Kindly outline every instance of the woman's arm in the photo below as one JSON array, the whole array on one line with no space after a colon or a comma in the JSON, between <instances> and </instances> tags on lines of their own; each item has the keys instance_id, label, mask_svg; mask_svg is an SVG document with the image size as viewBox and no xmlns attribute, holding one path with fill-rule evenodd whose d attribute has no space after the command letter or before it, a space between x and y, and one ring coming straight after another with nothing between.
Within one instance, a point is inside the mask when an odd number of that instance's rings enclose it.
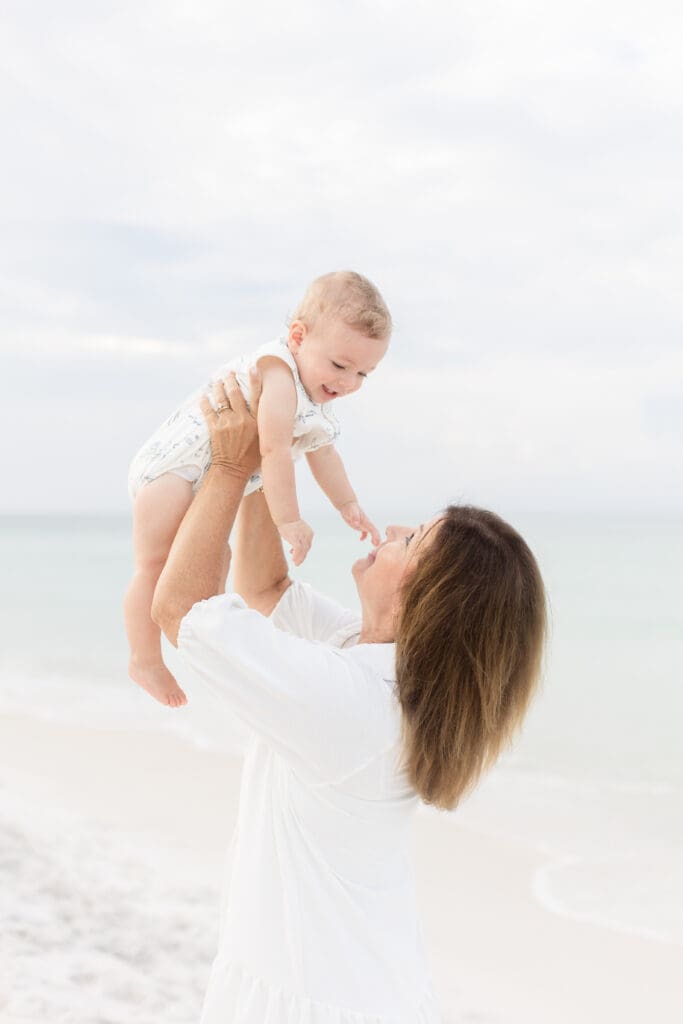
<instances>
[{"instance_id":1,"label":"woman's arm","mask_svg":"<svg viewBox=\"0 0 683 1024\"><path fill-rule=\"evenodd\" d=\"M233 540L232 583L235 590L249 606L265 615L269 615L291 583L280 536L272 520L263 492L258 490L246 496L241 503Z\"/></svg>"},{"instance_id":2,"label":"woman's arm","mask_svg":"<svg viewBox=\"0 0 683 1024\"><path fill-rule=\"evenodd\" d=\"M268 618L245 606L239 594L225 594L197 603L183 619L178 632L178 655L196 684L205 689L298 770L313 775L319 783L343 779L397 742L399 731L394 696L381 675L389 677L393 671L393 645L377 645L378 666L347 655L323 642L313 642L278 627ZM309 618L304 608L298 609L304 621Z\"/></svg>"},{"instance_id":3,"label":"woman's arm","mask_svg":"<svg viewBox=\"0 0 683 1024\"><path fill-rule=\"evenodd\" d=\"M180 525L156 588L152 606L152 618L175 646L180 622L195 603L224 591L230 560L229 536L246 483L259 461L256 420L247 407L234 375L230 374L226 385L220 382L214 386L214 400L217 407L225 406L219 415L213 411L207 399L202 399L202 410L208 422L211 439L212 461L200 488ZM260 380L254 375L251 381L251 408L256 415L260 392Z\"/></svg>"}]
</instances>

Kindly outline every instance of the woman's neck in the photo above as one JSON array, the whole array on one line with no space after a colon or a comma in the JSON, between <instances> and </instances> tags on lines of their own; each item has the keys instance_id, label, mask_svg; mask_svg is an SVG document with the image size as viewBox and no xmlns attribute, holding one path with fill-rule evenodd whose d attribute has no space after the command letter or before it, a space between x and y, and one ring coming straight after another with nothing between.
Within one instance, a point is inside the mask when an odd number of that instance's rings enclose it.
<instances>
[{"instance_id":1,"label":"woman's neck","mask_svg":"<svg viewBox=\"0 0 683 1024\"><path fill-rule=\"evenodd\" d=\"M361 631L358 640L358 644L381 643L390 643L395 641L395 634L393 621L370 621L363 617Z\"/></svg>"}]
</instances>

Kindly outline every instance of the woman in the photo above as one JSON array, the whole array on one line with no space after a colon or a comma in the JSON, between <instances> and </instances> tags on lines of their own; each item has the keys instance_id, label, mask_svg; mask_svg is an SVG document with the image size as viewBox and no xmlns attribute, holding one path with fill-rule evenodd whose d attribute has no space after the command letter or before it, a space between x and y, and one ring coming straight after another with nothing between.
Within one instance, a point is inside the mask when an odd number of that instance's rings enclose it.
<instances>
[{"instance_id":1,"label":"woman","mask_svg":"<svg viewBox=\"0 0 683 1024\"><path fill-rule=\"evenodd\" d=\"M212 440L212 465L179 530L155 595L153 615L194 676L210 687L248 728L252 737L245 759L237 826L231 847L219 944L204 1005L202 1024L435 1024L440 1018L423 954L408 846L410 822L420 798L439 807L453 807L495 759L522 720L537 681L545 626L544 588L533 556L517 533L490 512L454 507L416 528L388 527L386 541L352 566L363 619L289 578L280 540L259 493L244 498L232 565L235 594L223 594L231 557L228 541L246 482L258 460L256 428L233 377L214 392L215 412L204 402ZM259 385L254 381L251 408L256 409Z\"/></svg>"}]
</instances>

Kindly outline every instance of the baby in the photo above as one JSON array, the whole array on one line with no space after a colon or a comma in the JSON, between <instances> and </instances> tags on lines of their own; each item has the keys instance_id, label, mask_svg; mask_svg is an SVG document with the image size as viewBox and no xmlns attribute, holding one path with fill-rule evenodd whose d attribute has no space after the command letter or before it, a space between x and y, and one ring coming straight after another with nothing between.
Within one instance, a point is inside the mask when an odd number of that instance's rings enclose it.
<instances>
[{"instance_id":1,"label":"baby","mask_svg":"<svg viewBox=\"0 0 683 1024\"><path fill-rule=\"evenodd\" d=\"M130 649L129 676L160 702L175 707L186 703L186 696L164 664L161 653L160 632L150 615L154 590L176 532L209 465L210 451L208 430L199 406L200 397L232 370L245 397L249 399L249 370L257 366L262 378L262 392L257 411L261 465L245 487L245 495L262 487L273 522L288 545L295 566L302 563L312 543L313 529L301 518L297 498L293 460L305 453L314 478L347 523L378 546L380 535L359 505L334 443L340 429L330 407L333 401L358 390L368 374L374 370L386 352L392 326L389 312L376 286L360 274L345 271L327 274L313 281L296 310L286 336L218 368L207 386L189 396L140 449L130 466L129 489L133 503L133 530L136 569L125 598L125 620Z\"/></svg>"}]
</instances>

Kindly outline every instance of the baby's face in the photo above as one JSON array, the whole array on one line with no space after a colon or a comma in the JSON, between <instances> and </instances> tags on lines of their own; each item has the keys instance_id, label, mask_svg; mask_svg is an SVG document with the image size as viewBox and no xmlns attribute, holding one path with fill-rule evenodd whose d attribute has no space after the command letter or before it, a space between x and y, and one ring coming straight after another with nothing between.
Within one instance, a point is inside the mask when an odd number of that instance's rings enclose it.
<instances>
[{"instance_id":1,"label":"baby's face","mask_svg":"<svg viewBox=\"0 0 683 1024\"><path fill-rule=\"evenodd\" d=\"M388 346L388 339L373 339L339 321L321 318L311 331L300 321L293 321L289 333L289 347L295 359L304 388L314 402L325 403L352 393L358 390L367 376L374 370L385 354Z\"/></svg>"}]
</instances>

